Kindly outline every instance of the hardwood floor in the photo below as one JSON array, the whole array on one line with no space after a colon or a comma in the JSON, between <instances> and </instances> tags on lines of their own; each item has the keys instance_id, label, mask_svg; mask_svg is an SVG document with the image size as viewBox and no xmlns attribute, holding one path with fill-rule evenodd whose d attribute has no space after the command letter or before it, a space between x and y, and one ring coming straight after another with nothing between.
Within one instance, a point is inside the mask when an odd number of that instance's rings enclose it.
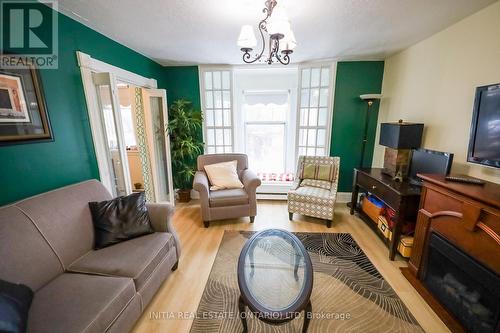
<instances>
[{"instance_id":1,"label":"hardwood floor","mask_svg":"<svg viewBox=\"0 0 500 333\"><path fill-rule=\"evenodd\" d=\"M278 228L300 232L341 232L350 233L376 267L393 288L427 333L450 332L400 272L399 267L406 266L406 261L398 256L392 263L388 258L388 250L377 236L359 219L350 215L345 203L338 203L332 228L328 229L323 221L294 214L294 220L289 222L286 201L258 201L258 214L254 223L250 224L248 218L213 222L208 229L203 227L198 203L194 201L188 204L177 204L174 223L181 240L182 251L179 267L164 283L135 326L133 333L158 332L189 332L192 321L191 317L196 311L221 240L225 230L260 230L270 228Z\"/></svg>"}]
</instances>

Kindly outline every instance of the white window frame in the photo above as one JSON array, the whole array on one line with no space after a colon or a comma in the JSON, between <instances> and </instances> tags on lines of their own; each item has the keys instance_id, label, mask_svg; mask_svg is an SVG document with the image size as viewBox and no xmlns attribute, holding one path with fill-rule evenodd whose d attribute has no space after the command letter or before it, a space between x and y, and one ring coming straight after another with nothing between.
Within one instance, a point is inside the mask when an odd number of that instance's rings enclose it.
<instances>
[{"instance_id":1,"label":"white window frame","mask_svg":"<svg viewBox=\"0 0 500 333\"><path fill-rule=\"evenodd\" d=\"M199 75L200 95L201 107L203 115L203 137L205 153L228 153L225 148L229 146L230 153L235 152L235 144L234 125L235 121L234 112L233 85L233 71L232 66L198 66ZM227 110L222 106L222 126L215 126L215 113L214 116L214 126L208 126L206 119L207 109L206 104L206 100L205 73L212 72L212 89L208 90L212 92L212 102L215 103L213 92L216 91L220 91L223 105L223 91L228 91L229 95L230 105L229 110L231 122L229 126L224 125L224 110ZM223 144L218 146L215 133L214 134L214 145L209 145L215 149L213 152L209 152L209 147L207 138L208 136L208 129L213 129L214 131L218 129L223 131L229 129L231 134L231 140L230 144L226 144L223 132ZM214 89L213 73L215 72L221 72L221 90ZM222 74L223 70L229 72L229 89L222 89ZM216 148L222 146L222 152L218 152ZM214 107L210 109L215 111L215 104Z\"/></svg>"},{"instance_id":2,"label":"white window frame","mask_svg":"<svg viewBox=\"0 0 500 333\"><path fill-rule=\"evenodd\" d=\"M295 153L297 160L298 158L301 145L299 138L300 129L325 129L325 147L324 145L325 152L324 156L329 156L330 152L331 134L333 126L333 110L337 62L318 62L316 63L304 63L299 65L299 73L297 97L298 96L296 126L296 149ZM321 74L321 68L326 68L327 66L330 70L328 98L326 107L327 111L326 126L302 126L300 121L302 100L302 75L303 69L309 69L320 68L320 76ZM311 93L311 82L306 89L309 89L309 94L308 98L310 99ZM319 79L320 84L317 88L321 89L321 75ZM323 147L318 146L316 141L315 149L321 148ZM307 143L308 138L306 138L306 151L308 146ZM310 103L308 103L308 109L310 109ZM320 99L318 96L318 104ZM310 75L310 81L312 76ZM319 104L317 108L319 109Z\"/></svg>"}]
</instances>

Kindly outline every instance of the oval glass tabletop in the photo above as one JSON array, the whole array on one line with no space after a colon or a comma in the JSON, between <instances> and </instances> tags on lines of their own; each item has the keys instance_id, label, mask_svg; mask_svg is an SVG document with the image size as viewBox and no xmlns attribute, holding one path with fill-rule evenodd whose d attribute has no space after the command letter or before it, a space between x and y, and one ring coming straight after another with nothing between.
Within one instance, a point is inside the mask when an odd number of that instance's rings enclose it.
<instances>
[{"instance_id":1,"label":"oval glass tabletop","mask_svg":"<svg viewBox=\"0 0 500 333\"><path fill-rule=\"evenodd\" d=\"M312 266L309 255L300 241L296 236L284 230L270 229L257 233L248 240L240 255L238 266L238 280L242 294L248 304L254 311L267 312L286 312L299 311L304 308L308 301L312 290Z\"/></svg>"}]
</instances>

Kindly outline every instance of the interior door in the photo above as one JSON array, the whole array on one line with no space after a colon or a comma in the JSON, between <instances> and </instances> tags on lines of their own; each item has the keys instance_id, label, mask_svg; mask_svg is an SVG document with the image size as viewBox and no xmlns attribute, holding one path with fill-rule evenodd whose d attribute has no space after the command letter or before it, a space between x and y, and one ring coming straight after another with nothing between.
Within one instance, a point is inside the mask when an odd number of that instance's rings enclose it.
<instances>
[{"instance_id":1,"label":"interior door","mask_svg":"<svg viewBox=\"0 0 500 333\"><path fill-rule=\"evenodd\" d=\"M166 95L166 90L162 89L149 89L141 88L144 105L144 109L146 121L146 126L148 145L151 152L151 165L154 187L155 197L157 202L168 202L174 205L174 195L172 175L170 148L170 142L169 137L166 133L168 122L168 111Z\"/></svg>"},{"instance_id":2,"label":"interior door","mask_svg":"<svg viewBox=\"0 0 500 333\"><path fill-rule=\"evenodd\" d=\"M105 173L100 170L102 177L106 178L101 180L114 196L121 196L130 194L132 191L127 158L122 124L119 106L116 82L114 76L110 73L93 73L92 77L95 87L99 108L103 134L106 143L107 163L107 169Z\"/></svg>"}]
</instances>

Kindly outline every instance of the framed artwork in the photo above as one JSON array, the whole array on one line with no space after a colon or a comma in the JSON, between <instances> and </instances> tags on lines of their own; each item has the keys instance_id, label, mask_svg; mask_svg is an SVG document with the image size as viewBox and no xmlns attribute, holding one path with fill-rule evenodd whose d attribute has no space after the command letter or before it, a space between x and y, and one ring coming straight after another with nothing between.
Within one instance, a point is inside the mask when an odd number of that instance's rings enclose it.
<instances>
[{"instance_id":1,"label":"framed artwork","mask_svg":"<svg viewBox=\"0 0 500 333\"><path fill-rule=\"evenodd\" d=\"M44 141L53 139L42 88L37 69L31 64L23 68L0 68L0 145Z\"/></svg>"}]
</instances>

